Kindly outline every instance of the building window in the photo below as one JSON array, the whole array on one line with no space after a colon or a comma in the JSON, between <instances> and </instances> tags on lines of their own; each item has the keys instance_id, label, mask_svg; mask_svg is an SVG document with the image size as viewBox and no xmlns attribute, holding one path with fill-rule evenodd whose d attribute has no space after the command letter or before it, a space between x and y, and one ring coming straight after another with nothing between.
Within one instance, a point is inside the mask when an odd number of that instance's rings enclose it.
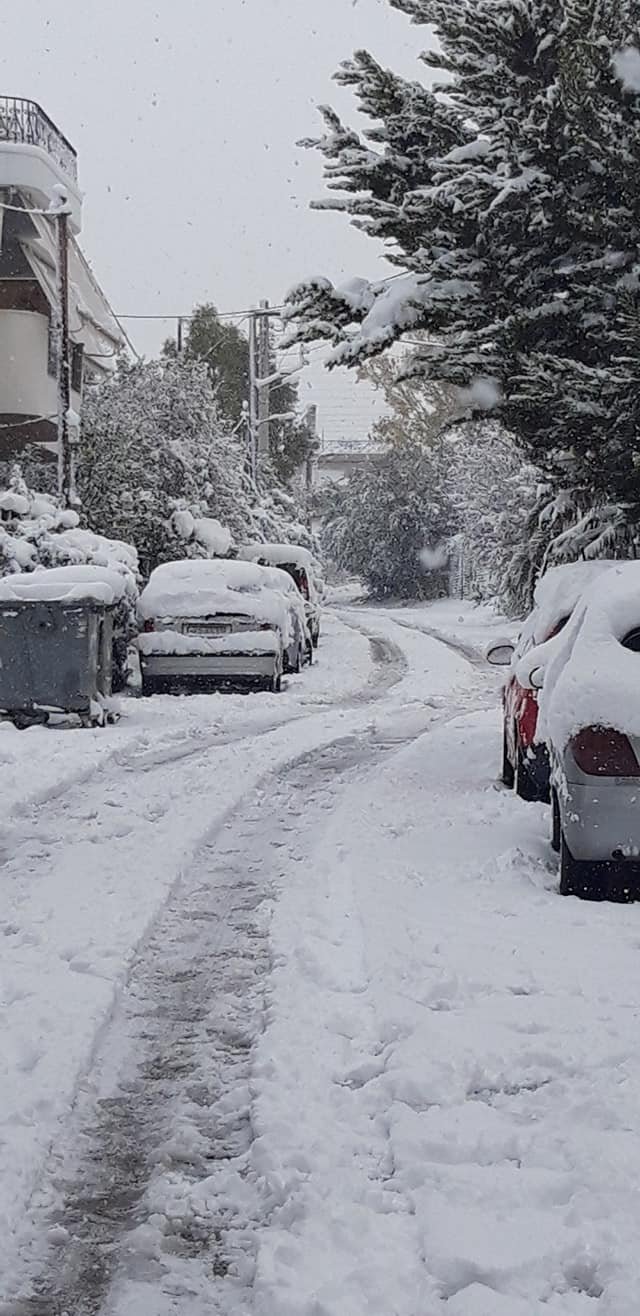
<instances>
[{"instance_id":1,"label":"building window","mask_svg":"<svg viewBox=\"0 0 640 1316\"><path fill-rule=\"evenodd\" d=\"M83 365L84 349L82 343L73 343L71 346L71 387L74 392L81 393L83 380Z\"/></svg>"}]
</instances>

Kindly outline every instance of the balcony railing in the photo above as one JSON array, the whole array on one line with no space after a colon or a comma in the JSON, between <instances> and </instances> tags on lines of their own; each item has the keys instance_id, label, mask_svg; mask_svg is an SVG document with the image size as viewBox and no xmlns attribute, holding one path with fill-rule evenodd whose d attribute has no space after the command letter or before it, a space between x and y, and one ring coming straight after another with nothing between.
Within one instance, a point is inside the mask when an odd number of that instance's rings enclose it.
<instances>
[{"instance_id":1,"label":"balcony railing","mask_svg":"<svg viewBox=\"0 0 640 1316\"><path fill-rule=\"evenodd\" d=\"M0 96L0 140L40 147L57 163L67 176L77 182L77 159L75 150L39 105L32 101L20 98Z\"/></svg>"}]
</instances>

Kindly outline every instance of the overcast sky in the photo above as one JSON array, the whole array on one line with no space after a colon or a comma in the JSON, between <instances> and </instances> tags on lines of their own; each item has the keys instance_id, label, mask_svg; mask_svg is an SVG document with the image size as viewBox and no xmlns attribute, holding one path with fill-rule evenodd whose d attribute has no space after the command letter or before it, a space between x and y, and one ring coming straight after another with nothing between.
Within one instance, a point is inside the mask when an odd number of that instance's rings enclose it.
<instances>
[{"instance_id":1,"label":"overcast sky","mask_svg":"<svg viewBox=\"0 0 640 1316\"><path fill-rule=\"evenodd\" d=\"M0 92L37 99L77 148L85 201L82 244L117 313L186 314L197 301L213 300L221 310L243 309L264 297L278 304L291 284L314 272L338 279L354 274L381 275L389 270L373 243L352 229L342 217L311 212L308 201L323 194L320 156L296 148L296 140L319 130L318 104L327 100L353 120L351 97L330 81L339 61L365 45L380 61L409 76L425 76L417 57L425 35L382 0L141 0L5 0L0 17ZM368 396L345 371L326 380L315 371L305 385L306 401L317 391L327 438L363 429L371 411ZM171 325L126 321L135 345L148 355L155 352Z\"/></svg>"}]
</instances>

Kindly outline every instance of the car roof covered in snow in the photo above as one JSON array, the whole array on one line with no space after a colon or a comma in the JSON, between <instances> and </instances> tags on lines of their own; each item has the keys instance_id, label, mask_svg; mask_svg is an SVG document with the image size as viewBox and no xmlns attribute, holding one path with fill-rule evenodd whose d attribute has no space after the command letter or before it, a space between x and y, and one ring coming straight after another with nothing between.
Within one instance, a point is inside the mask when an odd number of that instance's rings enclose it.
<instances>
[{"instance_id":1,"label":"car roof covered in snow","mask_svg":"<svg viewBox=\"0 0 640 1316\"><path fill-rule=\"evenodd\" d=\"M126 587L126 579L121 573L108 567L86 564L76 564L61 567L36 569L32 572L16 573L0 578L0 602L33 601L62 601L67 602L90 601L112 606L123 597Z\"/></svg>"},{"instance_id":2,"label":"car roof covered in snow","mask_svg":"<svg viewBox=\"0 0 640 1316\"><path fill-rule=\"evenodd\" d=\"M555 633L561 622L567 622L586 590L616 565L615 560L599 559L591 561L582 561L553 567L540 578L534 593L534 606L521 632L515 652L512 668L519 683L524 687L532 687L532 674L545 672L561 644L562 629Z\"/></svg>"},{"instance_id":3,"label":"car roof covered in snow","mask_svg":"<svg viewBox=\"0 0 640 1316\"><path fill-rule=\"evenodd\" d=\"M318 564L310 550L300 545L292 544L270 543L253 543L242 546L239 550L239 558L248 561L257 561L263 559L271 565L289 564L307 568L312 568Z\"/></svg>"},{"instance_id":4,"label":"car roof covered in snow","mask_svg":"<svg viewBox=\"0 0 640 1316\"><path fill-rule=\"evenodd\" d=\"M600 559L596 560L583 560L552 567L539 578L534 593L534 606L531 616L533 624L532 629L534 641L538 643L546 639L549 633L565 617L570 616L580 598L588 587L605 572L616 564L613 560Z\"/></svg>"},{"instance_id":5,"label":"car roof covered in snow","mask_svg":"<svg viewBox=\"0 0 640 1316\"><path fill-rule=\"evenodd\" d=\"M622 642L630 632L640 628L640 561L616 562L585 591L567 627L558 637L553 657L545 669L544 686L541 692L539 732L541 738L549 738L560 748L583 727L598 724L640 736L640 654L625 647Z\"/></svg>"}]
</instances>

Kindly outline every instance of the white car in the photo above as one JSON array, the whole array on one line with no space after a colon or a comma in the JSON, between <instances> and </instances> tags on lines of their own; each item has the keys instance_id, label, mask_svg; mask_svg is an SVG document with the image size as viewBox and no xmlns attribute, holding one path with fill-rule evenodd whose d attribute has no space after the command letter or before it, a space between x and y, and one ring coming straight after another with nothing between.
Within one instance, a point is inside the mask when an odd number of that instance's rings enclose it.
<instances>
[{"instance_id":1,"label":"white car","mask_svg":"<svg viewBox=\"0 0 640 1316\"><path fill-rule=\"evenodd\" d=\"M304 601L313 648L317 648L319 642L322 606L324 591L320 567L310 550L300 545L272 543L253 543L241 547L238 556L244 560L282 569L287 572L294 581Z\"/></svg>"},{"instance_id":2,"label":"white car","mask_svg":"<svg viewBox=\"0 0 640 1316\"><path fill-rule=\"evenodd\" d=\"M142 631L138 638L143 695L183 687L248 684L279 693L284 667L299 670L306 654L309 639L298 603L293 600L289 587L276 572L246 562L195 559L168 563L155 569L140 597L138 613Z\"/></svg>"},{"instance_id":3,"label":"white car","mask_svg":"<svg viewBox=\"0 0 640 1316\"><path fill-rule=\"evenodd\" d=\"M640 894L640 592L640 562L632 561L614 564L585 591L541 675L538 736L547 742L551 762L552 846L560 852L560 893L595 898L614 896L625 899Z\"/></svg>"}]
</instances>

